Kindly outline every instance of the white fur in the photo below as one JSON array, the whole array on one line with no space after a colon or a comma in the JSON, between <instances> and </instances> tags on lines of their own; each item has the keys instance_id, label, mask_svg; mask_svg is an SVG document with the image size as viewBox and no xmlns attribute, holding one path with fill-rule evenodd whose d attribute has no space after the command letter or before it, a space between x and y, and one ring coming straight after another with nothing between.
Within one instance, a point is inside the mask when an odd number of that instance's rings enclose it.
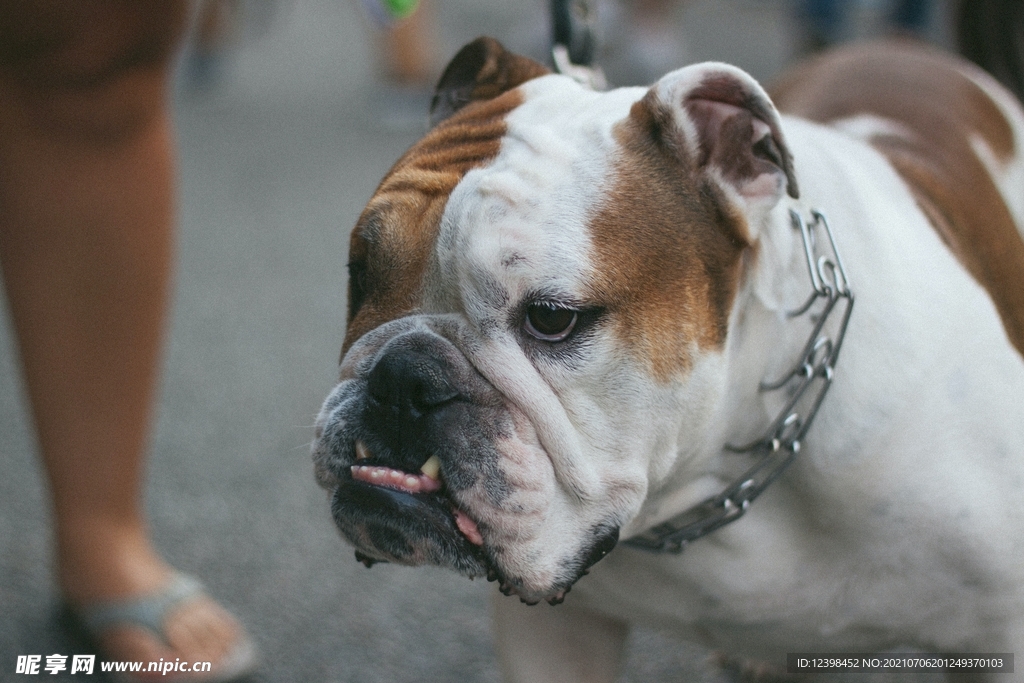
<instances>
[{"instance_id":1,"label":"white fur","mask_svg":"<svg viewBox=\"0 0 1024 683\"><path fill-rule=\"evenodd\" d=\"M461 494L457 504L492 532L484 540L501 550L501 562L522 586L520 595L541 596L558 569L580 552L579 540L600 524L622 527L627 534L672 513L674 506L656 505L663 495L696 503L716 483L707 463L719 449L721 434L707 431L706 424L719 422L726 375L725 359L719 354L698 355L686 382L661 384L650 380L642 359L635 358L609 333L595 335L573 368L540 352L530 357L508 321L529 297L541 295L570 303L585 303L594 258L587 225L601 200L618 146L612 129L646 91L638 87L597 94L564 77L548 76L523 85L526 102L509 115L500 153L488 166L469 172L453 192L446 207L425 285L424 317L459 311L464 338L458 345L475 368L502 393L512 414L523 418L519 438L500 445L505 456L501 465L505 478L516 483L511 503L495 511L482 496Z\"/></svg>"},{"instance_id":2,"label":"white fur","mask_svg":"<svg viewBox=\"0 0 1024 683\"><path fill-rule=\"evenodd\" d=\"M787 211L821 209L830 218L857 300L834 386L793 466L738 521L694 543L681 556L653 555L622 546L596 565L560 608L523 608L512 598L497 601L498 648L508 680L527 683L615 680L614 662L631 621L655 623L729 652L779 660L787 651L862 651L903 646L937 651L1024 652L1024 362L1008 341L991 300L950 254L886 159L851 135L794 119L782 120L802 191L799 203L784 196L782 185L751 203L714 168L707 171L747 216L756 254L736 297L724 350L694 352L692 368L672 380L658 381L606 325L569 362L527 345L514 321L533 296L584 306L596 258L587 227L612 179L619 147L612 129L647 91L638 87L595 94L566 77L548 75L521 86L526 101L509 115L500 151L492 162L467 174L448 200L425 282L424 309L365 336L346 355L343 376L394 329L443 324L450 340L503 397L515 432L496 445L509 496L497 504L475 489L457 492L457 506L477 522L502 571L525 597L544 598L596 526L615 525L627 538L720 490L752 464L750 456L727 454L722 446L758 437L781 408L782 396L757 392L758 383L789 370L809 333L807 320L786 318L811 292L801 244ZM757 84L736 69L712 63L676 71L655 85L691 148L699 137L683 106L686 92L712 71ZM1024 194L1019 159L998 169L1006 193ZM878 120L848 121L847 129L878 129Z\"/></svg>"},{"instance_id":3,"label":"white fur","mask_svg":"<svg viewBox=\"0 0 1024 683\"><path fill-rule=\"evenodd\" d=\"M786 121L796 158L815 162L797 166L808 204L828 211L857 295L857 306L838 369L839 378L795 465L740 521L694 544L681 557L654 556L624 549L607 558L576 591L603 605L609 592L621 602L618 614L672 622L716 647L774 658L797 647L849 650L907 645L927 649L1008 651L1023 643L1005 641L1024 613L1024 513L1015 502L1024 492L1024 471L1019 444L1024 442L1024 364L1008 343L989 297L958 265L914 206L898 177L876 153L809 124ZM763 358L766 351L752 348L758 338L784 339L791 358L807 332L771 313L780 302L789 309L801 300L781 292L762 302L754 282L739 305L756 309L731 336L730 358L751 352ZM758 378L742 372L728 383L738 391L755 386ZM804 278L799 254L792 254L789 273L797 283ZM771 229L790 232L788 221L781 215ZM637 577L638 570L652 573L650 583ZM737 359L736 366L748 371L750 364Z\"/></svg>"},{"instance_id":4,"label":"white fur","mask_svg":"<svg viewBox=\"0 0 1024 683\"><path fill-rule=\"evenodd\" d=\"M681 555L652 555L622 546L592 569L557 615L543 607L527 612L512 600L497 601L500 652L510 681L614 680L614 671L580 673L597 653L621 645L622 633L608 624L642 621L672 628L707 645L778 662L787 651L859 651L903 646L935 651L1024 652L1024 362L1008 341L991 299L950 254L884 157L847 135L795 119L783 120L802 190L800 202L784 199L755 227L759 259L737 299L724 354L706 354L683 382L659 386L604 338L597 341L582 370L569 377L542 363L530 364L499 339L473 362L502 388L521 382L509 395L533 419L566 491L626 479L631 483L623 535L637 532L723 487L751 464L747 456L724 455L721 445L755 436L780 409L778 396L757 393L758 382L787 370L808 334L806 325L786 317L811 291L799 242L787 211L819 208L829 216L858 299L833 388L795 464L753 506L745 518L693 544ZM445 230L457 231L468 221L491 232L462 236L473 245L439 255L439 273L461 272L460 258L498 276L511 293L551 285L572 295L592 263L583 226L614 152L609 128L642 93L634 90L582 95L560 80L543 79L526 86L527 102L510 120L509 137L495 165L465 178L446 213ZM519 272L494 266L507 236L536 258ZM588 618L601 625L601 638L575 637L568 656L564 639L530 637L564 628L585 629ZM553 517L577 521L556 525L561 534L588 518L580 504L567 499ZM1006 192L1024 196L1019 157L1000 176ZM613 505L587 489L590 505ZM1019 673L999 680L1024 680Z\"/></svg>"},{"instance_id":5,"label":"white fur","mask_svg":"<svg viewBox=\"0 0 1024 683\"><path fill-rule=\"evenodd\" d=\"M510 519L522 540L505 544L504 562L515 567L526 591L541 594L557 567L580 550L564 540L603 523L618 526L636 514L647 490L647 464L636 453L658 451L667 459L676 457L675 435L658 428L638 440L633 432L644 406L672 405L654 420L663 426L685 401L653 397L640 372L600 339L588 353L584 368L571 372L556 362L528 358L507 320L531 296L542 295L574 302L583 301L592 261L585 228L590 208L597 203L614 143L610 126L644 90L599 95L564 77L550 76L526 84L527 101L507 118L508 131L497 158L485 168L469 172L450 197L442 220L433 264L427 277L425 312L459 310L464 316L466 333L473 341L460 347L475 368L502 392L512 412L524 416L529 427L521 440L502 447L519 452L530 440L550 462L539 465L534 458L507 457L502 464L505 475L526 490L546 490L544 503L527 504L537 514ZM461 498L458 502L470 515L481 514L481 500ZM480 519L488 528L502 528L501 519ZM542 480L553 476L559 485L551 490ZM568 198L566 202L537 201L551 196Z\"/></svg>"}]
</instances>

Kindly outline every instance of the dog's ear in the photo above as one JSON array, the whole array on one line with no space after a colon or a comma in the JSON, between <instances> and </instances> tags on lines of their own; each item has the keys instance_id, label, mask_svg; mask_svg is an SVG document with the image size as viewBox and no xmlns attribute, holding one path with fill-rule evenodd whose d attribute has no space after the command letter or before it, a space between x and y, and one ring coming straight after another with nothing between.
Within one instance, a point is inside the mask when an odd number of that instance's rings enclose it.
<instances>
[{"instance_id":1,"label":"dog's ear","mask_svg":"<svg viewBox=\"0 0 1024 683\"><path fill-rule=\"evenodd\" d=\"M685 157L684 163L709 176L721 186L751 205L772 206L782 197L783 190L796 199L799 194L791 155L782 132L778 113L765 91L753 78L738 68L726 64L706 63L685 67L661 78L634 108L634 115L650 117L654 134L660 136L660 142Z\"/></svg>"},{"instance_id":2,"label":"dog's ear","mask_svg":"<svg viewBox=\"0 0 1024 683\"><path fill-rule=\"evenodd\" d=\"M531 79L550 73L549 69L534 60L509 52L496 39L481 37L463 47L447 66L437 85L430 109L430 124L434 126L447 118L472 101L491 99Z\"/></svg>"}]
</instances>

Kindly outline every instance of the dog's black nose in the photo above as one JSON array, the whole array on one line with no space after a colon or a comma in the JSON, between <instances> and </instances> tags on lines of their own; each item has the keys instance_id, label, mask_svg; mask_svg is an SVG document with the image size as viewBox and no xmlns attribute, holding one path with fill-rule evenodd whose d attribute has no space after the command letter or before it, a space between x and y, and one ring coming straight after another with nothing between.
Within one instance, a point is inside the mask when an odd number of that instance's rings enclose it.
<instances>
[{"instance_id":1,"label":"dog's black nose","mask_svg":"<svg viewBox=\"0 0 1024 683\"><path fill-rule=\"evenodd\" d=\"M413 349L394 349L380 358L368 376L368 392L371 399L380 407L386 409L392 419L415 421L424 415L457 397L459 393L448 380L443 364L432 356Z\"/></svg>"}]
</instances>

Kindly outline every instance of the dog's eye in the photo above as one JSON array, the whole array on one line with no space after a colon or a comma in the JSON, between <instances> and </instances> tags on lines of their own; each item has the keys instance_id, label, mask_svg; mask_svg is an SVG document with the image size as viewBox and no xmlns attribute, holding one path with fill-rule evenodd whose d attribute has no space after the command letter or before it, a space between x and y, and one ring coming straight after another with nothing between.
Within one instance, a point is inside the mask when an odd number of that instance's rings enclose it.
<instances>
[{"instance_id":1,"label":"dog's eye","mask_svg":"<svg viewBox=\"0 0 1024 683\"><path fill-rule=\"evenodd\" d=\"M539 340L551 342L557 342L566 339L571 333L576 325L579 315L576 310L547 303L540 302L531 304L527 307L525 327L527 333Z\"/></svg>"}]
</instances>

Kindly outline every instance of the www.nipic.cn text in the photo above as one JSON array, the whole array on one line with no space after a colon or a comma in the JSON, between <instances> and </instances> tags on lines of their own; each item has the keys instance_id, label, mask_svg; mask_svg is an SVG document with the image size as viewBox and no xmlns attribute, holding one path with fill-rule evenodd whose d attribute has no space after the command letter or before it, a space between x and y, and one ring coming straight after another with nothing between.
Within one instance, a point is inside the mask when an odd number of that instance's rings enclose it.
<instances>
[{"instance_id":1,"label":"www.nipic.cn text","mask_svg":"<svg viewBox=\"0 0 1024 683\"><path fill-rule=\"evenodd\" d=\"M162 659L150 662L100 661L97 668L96 655L71 655L54 654L50 655L18 655L14 673L25 675L54 674L62 673L92 675L96 670L106 673L158 673L165 675L172 673L198 673L211 672L212 662L190 662L177 659L173 661Z\"/></svg>"}]
</instances>

